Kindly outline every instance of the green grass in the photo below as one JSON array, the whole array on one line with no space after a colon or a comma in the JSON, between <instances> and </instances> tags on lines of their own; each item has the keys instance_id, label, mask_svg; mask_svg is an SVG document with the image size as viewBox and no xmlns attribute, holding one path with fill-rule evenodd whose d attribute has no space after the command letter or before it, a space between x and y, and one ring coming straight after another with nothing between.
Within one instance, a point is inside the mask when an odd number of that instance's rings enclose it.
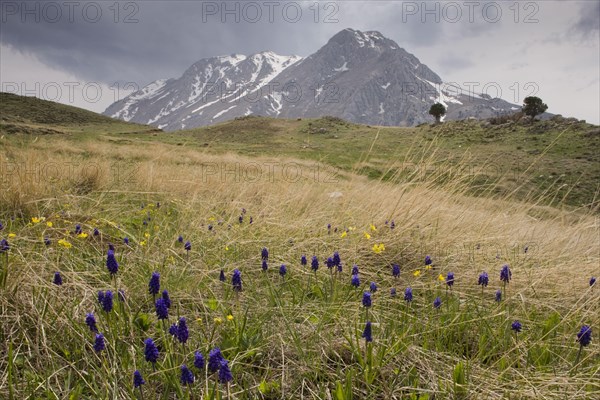
<instances>
[{"instance_id":1,"label":"green grass","mask_svg":"<svg viewBox=\"0 0 600 400\"><path fill-rule=\"evenodd\" d=\"M233 153L251 156L271 156L304 159L321 163L379 180L405 181L420 177L425 181L433 175L445 173L467 176L471 179L470 192L475 195L503 197L513 195L516 199L535 201L544 196L543 203L556 206L563 205L597 210L600 178L600 155L594 149L600 146L598 127L581 122L565 121L536 121L532 126L528 123L489 126L477 121L457 121L435 126L428 125L412 128L372 127L351 124L333 119L279 120L259 117L240 119L213 126L140 138L194 148L206 153ZM441 180L449 178L440 175Z\"/></svg>"}]
</instances>

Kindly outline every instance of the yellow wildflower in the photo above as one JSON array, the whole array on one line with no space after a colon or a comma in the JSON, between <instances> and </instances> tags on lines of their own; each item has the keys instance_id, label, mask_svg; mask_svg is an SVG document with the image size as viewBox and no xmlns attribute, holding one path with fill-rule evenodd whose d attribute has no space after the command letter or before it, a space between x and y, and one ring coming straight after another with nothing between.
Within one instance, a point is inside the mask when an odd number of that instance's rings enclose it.
<instances>
[{"instance_id":1,"label":"yellow wildflower","mask_svg":"<svg viewBox=\"0 0 600 400\"><path fill-rule=\"evenodd\" d=\"M214 323L217 324L221 324L223 322L222 318L218 317L215 317L214 319Z\"/></svg>"},{"instance_id":2,"label":"yellow wildflower","mask_svg":"<svg viewBox=\"0 0 600 400\"><path fill-rule=\"evenodd\" d=\"M142 247L146 245L146 241L141 241L140 243L140 247L141 245Z\"/></svg>"},{"instance_id":3,"label":"yellow wildflower","mask_svg":"<svg viewBox=\"0 0 600 400\"><path fill-rule=\"evenodd\" d=\"M10 238L15 238L16 236L17 235L13 233L9 233L8 236Z\"/></svg>"},{"instance_id":4,"label":"yellow wildflower","mask_svg":"<svg viewBox=\"0 0 600 400\"><path fill-rule=\"evenodd\" d=\"M41 222L45 220L45 217L32 217L31 219L32 223L36 224Z\"/></svg>"},{"instance_id":5,"label":"yellow wildflower","mask_svg":"<svg viewBox=\"0 0 600 400\"><path fill-rule=\"evenodd\" d=\"M88 236L88 234L87 233L83 233L83 232L79 234L78 233L77 237L83 239L87 238Z\"/></svg>"},{"instance_id":6,"label":"yellow wildflower","mask_svg":"<svg viewBox=\"0 0 600 400\"><path fill-rule=\"evenodd\" d=\"M225 249L225 251L229 251L229 248L226 244Z\"/></svg>"},{"instance_id":7,"label":"yellow wildflower","mask_svg":"<svg viewBox=\"0 0 600 400\"><path fill-rule=\"evenodd\" d=\"M356 230L355 229L355 227L351 226L347 229L350 231Z\"/></svg>"},{"instance_id":8,"label":"yellow wildflower","mask_svg":"<svg viewBox=\"0 0 600 400\"><path fill-rule=\"evenodd\" d=\"M365 232L364 231L364 236L368 241L371 237L371 235L369 233Z\"/></svg>"},{"instance_id":9,"label":"yellow wildflower","mask_svg":"<svg viewBox=\"0 0 600 400\"><path fill-rule=\"evenodd\" d=\"M439 274L438 279L439 281L444 282L445 280L444 276L441 274Z\"/></svg>"},{"instance_id":10,"label":"yellow wildflower","mask_svg":"<svg viewBox=\"0 0 600 400\"><path fill-rule=\"evenodd\" d=\"M378 230L377 229L374 224L370 224L370 230L374 232Z\"/></svg>"},{"instance_id":11,"label":"yellow wildflower","mask_svg":"<svg viewBox=\"0 0 600 400\"><path fill-rule=\"evenodd\" d=\"M341 238L345 238L347 235L347 231L345 231L341 234Z\"/></svg>"},{"instance_id":12,"label":"yellow wildflower","mask_svg":"<svg viewBox=\"0 0 600 400\"><path fill-rule=\"evenodd\" d=\"M229 321L233 321L234 319L233 315L229 314L228 316L227 314L227 320Z\"/></svg>"},{"instance_id":13,"label":"yellow wildflower","mask_svg":"<svg viewBox=\"0 0 600 400\"><path fill-rule=\"evenodd\" d=\"M426 265L425 268L425 270L431 270L432 269L432 265Z\"/></svg>"},{"instance_id":14,"label":"yellow wildflower","mask_svg":"<svg viewBox=\"0 0 600 400\"><path fill-rule=\"evenodd\" d=\"M53 227L53 223L49 221L46 223L46 225L48 228L52 228Z\"/></svg>"},{"instance_id":15,"label":"yellow wildflower","mask_svg":"<svg viewBox=\"0 0 600 400\"><path fill-rule=\"evenodd\" d=\"M146 238L150 237L150 233L146 232L145 231L144 235Z\"/></svg>"},{"instance_id":16,"label":"yellow wildflower","mask_svg":"<svg viewBox=\"0 0 600 400\"><path fill-rule=\"evenodd\" d=\"M61 246L68 249L72 247L72 244L69 242L63 239L59 239L57 243Z\"/></svg>"},{"instance_id":17,"label":"yellow wildflower","mask_svg":"<svg viewBox=\"0 0 600 400\"><path fill-rule=\"evenodd\" d=\"M415 270L417 271L413 272L413 274L416 278L417 277L421 275L421 271L419 270Z\"/></svg>"},{"instance_id":18,"label":"yellow wildflower","mask_svg":"<svg viewBox=\"0 0 600 400\"><path fill-rule=\"evenodd\" d=\"M381 244L374 244L372 248L373 251L377 254L379 254L385 250L385 247L383 243L379 243Z\"/></svg>"}]
</instances>

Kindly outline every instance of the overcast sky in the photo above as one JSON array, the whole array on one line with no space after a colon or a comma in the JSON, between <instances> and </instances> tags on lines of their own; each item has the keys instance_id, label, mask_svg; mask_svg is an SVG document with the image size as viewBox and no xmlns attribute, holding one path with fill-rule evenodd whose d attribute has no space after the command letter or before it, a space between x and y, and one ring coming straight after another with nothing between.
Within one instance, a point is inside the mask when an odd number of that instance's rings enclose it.
<instances>
[{"instance_id":1,"label":"overcast sky","mask_svg":"<svg viewBox=\"0 0 600 400\"><path fill-rule=\"evenodd\" d=\"M202 58L233 53L250 54L269 49L279 54L307 56L316 51L333 35L344 28L380 31L427 65L445 81L459 83L476 82L490 94L521 105L524 97L535 94L548 104L549 112L572 116L598 124L600 119L600 1L458 1L454 2L348 1L135 1L125 2L105 1L2 1L0 31L0 81L2 90L54 100L100 112L127 93L122 90L143 86L157 79L178 77L192 64Z\"/></svg>"}]
</instances>

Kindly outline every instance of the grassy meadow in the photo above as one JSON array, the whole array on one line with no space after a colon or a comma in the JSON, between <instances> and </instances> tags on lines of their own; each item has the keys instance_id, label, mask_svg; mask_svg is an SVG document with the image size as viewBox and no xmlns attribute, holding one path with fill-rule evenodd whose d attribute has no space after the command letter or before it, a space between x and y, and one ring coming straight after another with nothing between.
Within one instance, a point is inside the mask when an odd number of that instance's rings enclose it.
<instances>
[{"instance_id":1,"label":"grassy meadow","mask_svg":"<svg viewBox=\"0 0 600 400\"><path fill-rule=\"evenodd\" d=\"M598 169L591 146L599 140L592 126L580 123L559 125L555 131L534 133L537 125L486 126L475 121L409 128L363 127L327 119L290 121L254 118L188 131L161 133L145 126L95 119L74 119L56 109L51 124L5 107L0 126L0 240L7 240L0 248L0 399L26 399L600 399L600 286L589 281L599 275ZM592 328L592 342L577 339L584 325ZM565 187L555 179L563 172L576 180ZM499 280L504 265L511 269L510 282ZM489 274L489 285L477 285L483 270ZM149 282L154 272L160 273L159 288ZM518 177L506 171L519 160ZM85 316L93 312L96 332ZM144 382L134 382L134 371L139 371ZM232 280L236 270L241 274L241 284ZM167 289L170 307L166 309L163 291ZM147 347L152 338L158 357ZM399 167L408 164L419 167L410 171ZM113 293L113 302L106 301L106 291Z\"/></svg>"}]
</instances>

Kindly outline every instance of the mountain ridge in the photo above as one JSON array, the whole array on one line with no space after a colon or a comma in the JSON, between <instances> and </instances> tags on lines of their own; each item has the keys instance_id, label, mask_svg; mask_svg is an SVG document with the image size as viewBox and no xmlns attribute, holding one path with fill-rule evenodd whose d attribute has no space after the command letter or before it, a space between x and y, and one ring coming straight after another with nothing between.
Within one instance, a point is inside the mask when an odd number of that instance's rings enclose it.
<instances>
[{"instance_id":1,"label":"mountain ridge","mask_svg":"<svg viewBox=\"0 0 600 400\"><path fill-rule=\"evenodd\" d=\"M103 115L138 123L149 124L168 131L204 126L247 115L258 115L288 118L334 116L356 123L389 126L413 126L433 120L428 111L433 102L440 102L447 107L446 119L455 120L471 117L482 119L512 112L521 107L498 98L492 99L451 86L445 87L443 79L415 56L376 30L361 32L347 27L330 38L324 46L307 57L279 55L269 50L249 55L234 54L201 59L185 70L181 77L156 80L145 87L108 107Z\"/></svg>"}]
</instances>

